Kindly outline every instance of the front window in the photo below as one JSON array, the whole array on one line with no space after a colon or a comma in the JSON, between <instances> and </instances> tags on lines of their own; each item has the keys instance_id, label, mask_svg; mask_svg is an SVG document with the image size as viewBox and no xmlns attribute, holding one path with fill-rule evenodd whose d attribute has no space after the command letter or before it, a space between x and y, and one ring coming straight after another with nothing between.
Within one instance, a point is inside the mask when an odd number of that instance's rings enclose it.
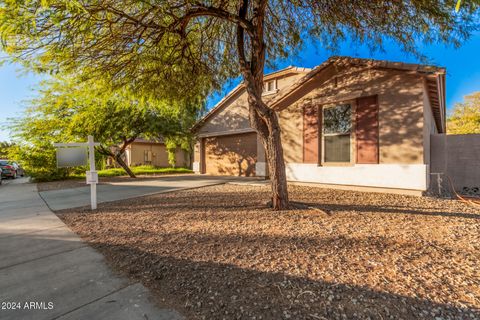
<instances>
[{"instance_id":1,"label":"front window","mask_svg":"<svg viewBox=\"0 0 480 320\"><path fill-rule=\"evenodd\" d=\"M144 162L146 163L150 163L152 160L152 151L148 150L145 150L144 153Z\"/></svg>"},{"instance_id":2,"label":"front window","mask_svg":"<svg viewBox=\"0 0 480 320\"><path fill-rule=\"evenodd\" d=\"M331 107L325 107L323 110L323 134L324 156L324 162L327 163L331 162L334 163L349 163L351 154L351 133L352 121L351 117L352 113L350 104L344 104Z\"/></svg>"},{"instance_id":3,"label":"front window","mask_svg":"<svg viewBox=\"0 0 480 320\"><path fill-rule=\"evenodd\" d=\"M272 80L265 82L264 87L264 93L273 93L277 91L277 85L276 80Z\"/></svg>"}]
</instances>

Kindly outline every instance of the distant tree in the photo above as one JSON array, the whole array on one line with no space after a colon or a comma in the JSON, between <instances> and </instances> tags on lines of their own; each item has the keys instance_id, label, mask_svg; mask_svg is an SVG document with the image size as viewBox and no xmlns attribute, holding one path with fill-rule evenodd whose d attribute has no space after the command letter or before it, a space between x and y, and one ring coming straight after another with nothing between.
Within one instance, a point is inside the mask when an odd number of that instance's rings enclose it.
<instances>
[{"instance_id":1,"label":"distant tree","mask_svg":"<svg viewBox=\"0 0 480 320\"><path fill-rule=\"evenodd\" d=\"M447 134L480 134L480 92L476 92L466 96L465 95L464 102L455 104L455 105L450 115L447 119Z\"/></svg>"},{"instance_id":2,"label":"distant tree","mask_svg":"<svg viewBox=\"0 0 480 320\"><path fill-rule=\"evenodd\" d=\"M241 74L248 94L250 125L255 129L264 145L272 187L272 202L274 209L285 209L289 207L285 167L278 116L264 101L262 95L265 60L273 61L295 54L308 39L316 39L326 49L336 48L339 42L350 37L373 48L381 48L386 39L394 40L406 51L416 53L415 47L418 40L425 43L440 41L457 45L478 27L478 0L466 1L459 12L455 13L456 0L422 0L400 1L343 0L333 1L303 0L166 0L162 1L144 0L121 1L111 0L73 1L57 0L3 1L0 11L0 28L4 49L15 59L34 69L81 68L89 74L107 74L113 82L148 92L161 91L179 94L178 89L186 93L193 87L207 88L216 86L230 76Z\"/></svg>"},{"instance_id":3,"label":"distant tree","mask_svg":"<svg viewBox=\"0 0 480 320\"><path fill-rule=\"evenodd\" d=\"M127 147L138 138L181 136L190 129L182 126L182 118L193 118L194 115L186 115L188 110L195 114L197 110L197 104L190 106L184 106L178 101L162 101L151 99L147 99L131 94L125 90L112 91L100 81L91 81L83 82L71 77L57 77L44 83L39 97L31 101L24 117L16 120L13 126L16 138L32 146L44 145L45 142L61 142L84 141L88 135L93 135L96 141L101 143L96 149L100 154L111 157L132 177L136 176L123 159Z\"/></svg>"}]
</instances>

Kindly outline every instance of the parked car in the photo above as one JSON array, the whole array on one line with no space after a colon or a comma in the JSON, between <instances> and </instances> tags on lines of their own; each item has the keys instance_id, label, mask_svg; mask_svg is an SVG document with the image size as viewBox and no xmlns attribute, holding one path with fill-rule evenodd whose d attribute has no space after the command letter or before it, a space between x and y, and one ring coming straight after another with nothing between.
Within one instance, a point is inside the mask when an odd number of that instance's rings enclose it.
<instances>
[{"instance_id":1,"label":"parked car","mask_svg":"<svg viewBox=\"0 0 480 320\"><path fill-rule=\"evenodd\" d=\"M0 159L0 163L1 175L2 178L10 178L14 179L18 176L24 176L24 171L22 167L16 162L8 160L2 159Z\"/></svg>"}]
</instances>

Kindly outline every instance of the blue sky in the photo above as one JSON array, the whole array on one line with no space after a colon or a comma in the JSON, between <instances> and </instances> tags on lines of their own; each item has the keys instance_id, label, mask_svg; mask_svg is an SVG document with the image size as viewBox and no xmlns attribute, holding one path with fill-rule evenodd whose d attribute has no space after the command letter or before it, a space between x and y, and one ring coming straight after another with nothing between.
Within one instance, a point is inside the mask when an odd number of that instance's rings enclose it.
<instances>
[{"instance_id":1,"label":"blue sky","mask_svg":"<svg viewBox=\"0 0 480 320\"><path fill-rule=\"evenodd\" d=\"M0 67L0 141L5 141L9 140L9 131L7 128L7 118L10 118L22 116L22 112L24 108L22 101L30 99L36 95L34 90L38 85L42 78L41 76L30 73L26 73L19 65L5 64Z\"/></svg>"},{"instance_id":2,"label":"blue sky","mask_svg":"<svg viewBox=\"0 0 480 320\"><path fill-rule=\"evenodd\" d=\"M451 108L456 102L462 101L464 96L475 91L480 91L480 33L476 33L458 49L440 44L419 47L419 50L429 58L429 64L439 65L447 68L446 87L447 107ZM0 69L0 141L9 140L9 132L7 128L6 118L21 116L23 108L22 101L34 97L34 90L43 77L32 74L25 74L18 65L2 65ZM313 67L321 63L333 54L357 57L409 62L418 62L414 57L401 52L395 44L386 45L384 52L370 52L368 48L361 46L351 46L347 44L343 44L336 53L326 52L312 45L307 45L298 56L277 63L276 67L280 69L290 65L305 67ZM208 102L208 106L212 107L226 93L237 84L239 80L226 84L222 92L212 95Z\"/></svg>"}]
</instances>

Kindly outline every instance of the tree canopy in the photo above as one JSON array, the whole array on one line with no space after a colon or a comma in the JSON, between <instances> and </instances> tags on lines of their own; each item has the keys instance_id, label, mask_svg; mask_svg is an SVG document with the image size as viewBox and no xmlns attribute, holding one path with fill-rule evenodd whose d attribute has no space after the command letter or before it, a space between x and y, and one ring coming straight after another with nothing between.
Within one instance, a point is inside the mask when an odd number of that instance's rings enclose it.
<instances>
[{"instance_id":1,"label":"tree canopy","mask_svg":"<svg viewBox=\"0 0 480 320\"><path fill-rule=\"evenodd\" d=\"M268 61L272 62L298 52L307 39L316 38L322 48L334 49L338 42L347 39L369 44L378 49L388 38L397 41L405 51L417 52L415 43L441 41L458 46L478 25L475 14L479 5L478 0L465 1L458 13L454 12L456 0L372 1L328 1L306 0L299 1L281 0L224 1L220 0L146 1L132 0L126 1L104 0L83 1L75 0L37 0L23 1L1 0L0 5L0 34L4 50L16 60L36 70L52 72L59 70L83 70L86 76L108 75L115 84L141 89L148 93L159 92L179 93L178 89L208 84L200 89L210 89L234 74L239 75L239 55L237 43L237 24L247 34L247 46L251 46L258 12L253 12L254 8L262 10L262 32ZM238 11L246 4L244 18ZM186 90L181 90L180 94L188 94ZM250 62L254 57L247 57Z\"/></svg>"},{"instance_id":2,"label":"tree canopy","mask_svg":"<svg viewBox=\"0 0 480 320\"><path fill-rule=\"evenodd\" d=\"M480 134L480 92L475 92L465 97L464 102L455 104L451 113L447 120L447 132L450 134Z\"/></svg>"}]
</instances>

